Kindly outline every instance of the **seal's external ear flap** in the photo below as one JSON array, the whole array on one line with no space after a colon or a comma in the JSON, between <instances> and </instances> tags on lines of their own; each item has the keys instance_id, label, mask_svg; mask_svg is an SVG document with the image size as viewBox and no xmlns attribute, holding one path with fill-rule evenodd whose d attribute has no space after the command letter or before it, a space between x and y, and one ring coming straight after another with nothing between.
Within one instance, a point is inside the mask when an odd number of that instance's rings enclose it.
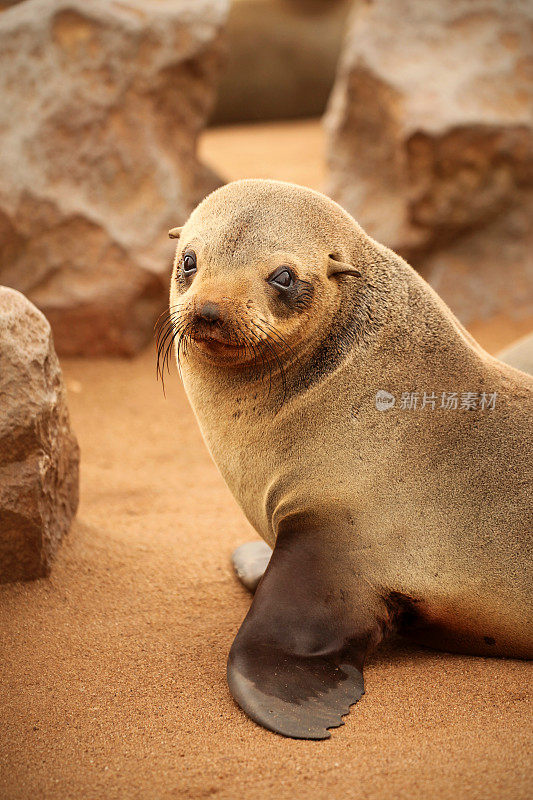
<instances>
[{"instance_id":1,"label":"seal's external ear flap","mask_svg":"<svg viewBox=\"0 0 533 800\"><path fill-rule=\"evenodd\" d=\"M361 272L351 264L338 260L334 254L331 254L328 259L327 275L330 277L337 275L351 275L357 277L362 277Z\"/></svg>"},{"instance_id":2,"label":"seal's external ear flap","mask_svg":"<svg viewBox=\"0 0 533 800\"><path fill-rule=\"evenodd\" d=\"M175 227L175 228L170 229L168 234L170 239L179 239L182 231L184 227Z\"/></svg>"}]
</instances>

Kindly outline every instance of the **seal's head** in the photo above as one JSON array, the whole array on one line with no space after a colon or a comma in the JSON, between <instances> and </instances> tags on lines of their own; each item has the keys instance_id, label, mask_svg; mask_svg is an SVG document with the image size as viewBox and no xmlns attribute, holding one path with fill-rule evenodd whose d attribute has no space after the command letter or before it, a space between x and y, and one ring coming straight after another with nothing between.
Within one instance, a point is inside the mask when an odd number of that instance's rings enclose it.
<instances>
[{"instance_id":1,"label":"seal's head","mask_svg":"<svg viewBox=\"0 0 533 800\"><path fill-rule=\"evenodd\" d=\"M209 195L194 211L183 228L170 230L170 236L178 240L170 293L170 318L179 354L205 359L227 368L241 368L252 363L281 362L298 355L299 359L327 329L339 304L341 282L357 280L362 276L354 260L354 233L359 227L342 208L322 194L293 184L268 180L242 180L228 184Z\"/></svg>"}]
</instances>

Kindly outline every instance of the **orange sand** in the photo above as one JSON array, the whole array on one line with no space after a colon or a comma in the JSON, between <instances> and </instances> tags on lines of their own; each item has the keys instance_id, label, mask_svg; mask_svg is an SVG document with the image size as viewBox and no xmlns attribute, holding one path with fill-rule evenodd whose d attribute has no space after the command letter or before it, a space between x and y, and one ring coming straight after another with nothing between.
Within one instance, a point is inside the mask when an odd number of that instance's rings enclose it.
<instances>
[{"instance_id":1,"label":"orange sand","mask_svg":"<svg viewBox=\"0 0 533 800\"><path fill-rule=\"evenodd\" d=\"M250 800L320 799L409 800L425 799L518 800L531 796L530 665L524 662L461 657L399 646L378 652L366 670L367 694L328 742L301 742L284 739L255 726L233 703L225 683L225 659L251 598L233 577L229 561L232 548L254 536L210 460L175 373L167 382L167 400L156 381L153 350L133 361L71 361L63 364L73 422L82 450L81 503L77 520L59 553L50 579L0 587L0 683L3 703L0 725L0 799L16 800L211 798ZM508 335L503 328L496 345L504 345Z\"/></svg>"},{"instance_id":2,"label":"orange sand","mask_svg":"<svg viewBox=\"0 0 533 800\"><path fill-rule=\"evenodd\" d=\"M325 151L325 133L320 121L313 120L274 122L252 125L225 126L206 130L200 143L199 152L201 159L210 165L226 180L236 180L244 178L265 178L289 181L322 191L326 182Z\"/></svg>"}]
</instances>

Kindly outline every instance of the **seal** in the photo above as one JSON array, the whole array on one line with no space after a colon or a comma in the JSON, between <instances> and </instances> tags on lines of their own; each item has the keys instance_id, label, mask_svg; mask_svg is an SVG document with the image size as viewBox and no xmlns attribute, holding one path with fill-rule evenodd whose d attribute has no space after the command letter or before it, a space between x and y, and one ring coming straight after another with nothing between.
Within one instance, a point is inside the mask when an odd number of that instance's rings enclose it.
<instances>
[{"instance_id":1,"label":"seal","mask_svg":"<svg viewBox=\"0 0 533 800\"><path fill-rule=\"evenodd\" d=\"M167 366L172 342L187 394L208 447L225 480L253 527L274 551L229 653L227 675L231 695L250 717L268 729L293 738L326 739L363 693L364 659L393 630L432 647L474 654L531 658L533 651L531 545L533 484L531 450L533 379L485 353L431 288L401 257L370 238L344 209L319 192L277 181L247 180L231 183L209 195L194 211L183 228L170 231L178 240L170 291L170 307L159 332L159 368Z\"/></svg>"}]
</instances>

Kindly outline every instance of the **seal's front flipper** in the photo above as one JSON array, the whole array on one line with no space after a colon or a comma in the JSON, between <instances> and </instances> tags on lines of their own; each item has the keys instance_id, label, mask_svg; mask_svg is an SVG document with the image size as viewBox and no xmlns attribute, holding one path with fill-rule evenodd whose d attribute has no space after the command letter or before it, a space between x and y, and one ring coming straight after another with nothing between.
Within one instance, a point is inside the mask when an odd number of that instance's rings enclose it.
<instances>
[{"instance_id":1,"label":"seal's front flipper","mask_svg":"<svg viewBox=\"0 0 533 800\"><path fill-rule=\"evenodd\" d=\"M264 541L252 541L241 545L232 553L232 562L236 575L243 585L251 592L255 592L256 588L268 565L272 552L271 548Z\"/></svg>"},{"instance_id":2,"label":"seal's front flipper","mask_svg":"<svg viewBox=\"0 0 533 800\"><path fill-rule=\"evenodd\" d=\"M330 738L329 729L343 724L342 718L364 693L362 667L367 652L381 639L387 617L386 607L366 582L362 582L355 601L353 589L358 580L342 565L335 564L335 555L320 532L280 532L269 564L257 590L250 609L233 643L229 656L227 674L230 691L237 702L250 717L268 729L289 737L308 739Z\"/></svg>"}]
</instances>

